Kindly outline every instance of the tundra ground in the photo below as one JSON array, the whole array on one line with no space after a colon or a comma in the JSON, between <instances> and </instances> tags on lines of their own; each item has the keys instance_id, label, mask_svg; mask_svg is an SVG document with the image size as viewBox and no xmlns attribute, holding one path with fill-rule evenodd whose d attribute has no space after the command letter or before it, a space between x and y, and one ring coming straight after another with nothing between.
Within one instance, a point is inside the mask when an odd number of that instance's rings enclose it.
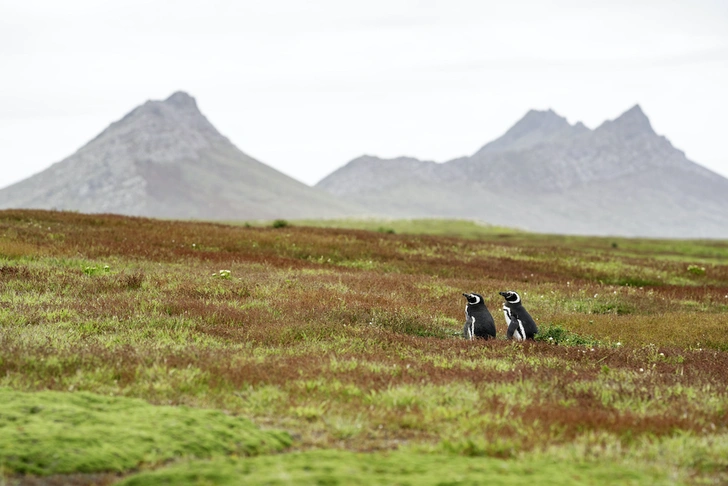
<instances>
[{"instance_id":1,"label":"tundra ground","mask_svg":"<svg viewBox=\"0 0 728 486\"><path fill-rule=\"evenodd\" d=\"M0 216L0 470L6 484L94 483L165 484L232 484L243 475L250 484L483 484L604 484L618 477L621 484L719 484L728 480L728 242L686 241L571 237L531 234L450 222L371 222L371 230L290 225L242 226L40 211L1 211ZM541 328L538 341L526 343L506 342L499 290L517 290ZM498 340L465 342L461 337L465 292L480 292L498 323ZM423 225L439 235L417 233Z\"/></svg>"}]
</instances>

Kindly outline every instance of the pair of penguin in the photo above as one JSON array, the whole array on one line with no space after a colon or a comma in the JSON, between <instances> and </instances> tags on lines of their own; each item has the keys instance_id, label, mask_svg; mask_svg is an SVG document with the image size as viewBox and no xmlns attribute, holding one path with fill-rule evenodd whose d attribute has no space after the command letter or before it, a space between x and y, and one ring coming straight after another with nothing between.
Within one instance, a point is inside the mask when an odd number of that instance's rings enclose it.
<instances>
[{"instance_id":1,"label":"pair of penguin","mask_svg":"<svg viewBox=\"0 0 728 486\"><path fill-rule=\"evenodd\" d=\"M504 298L503 311L507 326L507 338L522 341L528 339L533 339L538 330L536 323L523 306L520 295L513 291L498 292ZM496 329L494 320L485 304L482 295L474 293L464 293L467 303L465 310L466 318L463 335L467 339L472 340L476 338L491 339L496 338Z\"/></svg>"}]
</instances>

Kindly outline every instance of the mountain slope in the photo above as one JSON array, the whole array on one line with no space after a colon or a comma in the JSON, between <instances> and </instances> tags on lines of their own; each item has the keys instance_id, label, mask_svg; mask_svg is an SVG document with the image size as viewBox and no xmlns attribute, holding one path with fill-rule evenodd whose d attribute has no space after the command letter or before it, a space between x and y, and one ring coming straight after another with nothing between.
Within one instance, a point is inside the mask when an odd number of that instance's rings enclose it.
<instances>
[{"instance_id":1,"label":"mountain slope","mask_svg":"<svg viewBox=\"0 0 728 486\"><path fill-rule=\"evenodd\" d=\"M194 98L183 92L177 92L164 101L148 101L114 123L74 154L44 171L0 191L0 208L29 208L77 210L83 212L103 212L169 218L227 219L256 219L337 217L365 212L361 208L299 182L252 158L239 150L202 115Z\"/></svg>"},{"instance_id":2,"label":"mountain slope","mask_svg":"<svg viewBox=\"0 0 728 486\"><path fill-rule=\"evenodd\" d=\"M409 159L384 160L371 157L356 159L323 179L317 186L336 195L344 186L349 199L391 216L456 216L544 232L608 235L673 237L728 237L728 180L690 161L665 138L656 134L642 109L637 105L615 119L591 130L580 123L572 125L551 110L542 112L531 110L501 137L487 144L471 156L440 164Z\"/></svg>"}]
</instances>

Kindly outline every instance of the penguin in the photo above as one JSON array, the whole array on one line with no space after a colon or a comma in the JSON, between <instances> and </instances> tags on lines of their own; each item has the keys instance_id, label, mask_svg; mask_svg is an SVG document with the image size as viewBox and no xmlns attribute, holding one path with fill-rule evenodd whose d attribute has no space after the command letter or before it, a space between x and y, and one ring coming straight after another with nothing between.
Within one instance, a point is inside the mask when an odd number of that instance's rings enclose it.
<instances>
[{"instance_id":1,"label":"penguin","mask_svg":"<svg viewBox=\"0 0 728 486\"><path fill-rule=\"evenodd\" d=\"M466 298L467 302L465 309L466 319L463 332L464 339L474 340L475 338L490 339L496 337L496 329L494 319L485 304L482 296L474 293L463 293L462 295Z\"/></svg>"},{"instance_id":2,"label":"penguin","mask_svg":"<svg viewBox=\"0 0 728 486\"><path fill-rule=\"evenodd\" d=\"M503 307L503 311L507 326L507 338L522 341L528 339L533 339L538 332L538 327L533 319L522 304L520 295L516 292L512 291L498 292L505 300Z\"/></svg>"}]
</instances>

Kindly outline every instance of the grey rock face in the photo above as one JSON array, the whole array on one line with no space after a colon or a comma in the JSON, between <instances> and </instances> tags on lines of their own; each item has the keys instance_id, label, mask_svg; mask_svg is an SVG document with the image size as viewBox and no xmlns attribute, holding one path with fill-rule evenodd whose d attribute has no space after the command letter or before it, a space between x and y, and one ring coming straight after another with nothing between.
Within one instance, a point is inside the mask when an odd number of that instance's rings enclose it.
<instances>
[{"instance_id":1,"label":"grey rock face","mask_svg":"<svg viewBox=\"0 0 728 486\"><path fill-rule=\"evenodd\" d=\"M112 164L133 161L164 164L173 163L181 158L195 157L199 158L199 152L218 143L229 143L200 112L194 98L183 92L176 92L164 101L148 101L143 105L135 109L119 121L114 123L89 144L78 152L91 160L109 160Z\"/></svg>"},{"instance_id":2,"label":"grey rock face","mask_svg":"<svg viewBox=\"0 0 728 486\"><path fill-rule=\"evenodd\" d=\"M253 159L237 149L227 138L220 134L200 111L194 98L183 92L176 92L164 101L148 101L114 123L74 154L40 173L0 191L0 208L22 208L61 209L173 218L228 219L254 219L310 217L331 217L362 213L363 209L296 181Z\"/></svg>"},{"instance_id":3,"label":"grey rock face","mask_svg":"<svg viewBox=\"0 0 728 486\"><path fill-rule=\"evenodd\" d=\"M728 237L728 180L690 161L665 138L656 134L643 110L637 104L619 117L591 130L580 123L572 125L552 111L530 111L501 137L487 144L471 156L439 164L409 158L385 160L369 157L359 158L324 178L317 186L336 195L343 187L352 200L390 216L460 217L543 232L609 235L674 237Z\"/></svg>"},{"instance_id":4,"label":"grey rock face","mask_svg":"<svg viewBox=\"0 0 728 486\"><path fill-rule=\"evenodd\" d=\"M531 110L518 122L501 137L487 144L472 156L475 158L482 157L489 153L519 149L523 150L563 137L573 136L590 131L583 124L579 123L573 126L568 123L566 119L557 114L552 110L543 111Z\"/></svg>"}]
</instances>

